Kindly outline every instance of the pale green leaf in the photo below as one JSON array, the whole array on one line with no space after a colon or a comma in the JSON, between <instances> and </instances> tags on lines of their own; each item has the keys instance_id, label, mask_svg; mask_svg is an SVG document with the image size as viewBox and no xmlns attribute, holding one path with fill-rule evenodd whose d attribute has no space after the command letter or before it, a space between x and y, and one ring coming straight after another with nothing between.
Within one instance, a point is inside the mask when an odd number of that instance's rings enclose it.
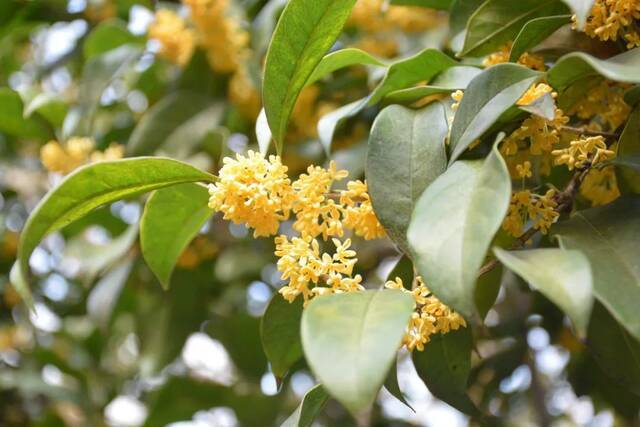
<instances>
[{"instance_id":1,"label":"pale green leaf","mask_svg":"<svg viewBox=\"0 0 640 427\"><path fill-rule=\"evenodd\" d=\"M322 410L329 396L322 386L323 385L316 385L307 392L303 398L303 400L290 417L285 420L281 425L281 427L311 427L315 418Z\"/></svg>"},{"instance_id":2,"label":"pale green leaf","mask_svg":"<svg viewBox=\"0 0 640 427\"><path fill-rule=\"evenodd\" d=\"M414 302L412 296L396 290L386 290L378 291L371 290L359 292L329 295L315 298L304 310L301 327L302 341L305 356L313 372L330 394L354 414L364 410L372 404L386 377L388 369L392 366L408 321L414 307Z\"/></svg>"},{"instance_id":3,"label":"pale green leaf","mask_svg":"<svg viewBox=\"0 0 640 427\"><path fill-rule=\"evenodd\" d=\"M547 16L533 19L527 22L522 28L515 39L512 46L509 61L516 62L522 54L531 49L550 36L559 28L571 22L571 15L558 15L556 16Z\"/></svg>"},{"instance_id":4,"label":"pale green leaf","mask_svg":"<svg viewBox=\"0 0 640 427\"><path fill-rule=\"evenodd\" d=\"M416 202L427 186L445 171L447 162L445 144L448 132L448 125L443 106L439 103L433 103L419 110L413 110L397 105L388 106L378 115L371 129L366 166L366 177L373 206L378 218L387 231L388 235L405 253L409 253L406 234Z\"/></svg>"},{"instance_id":5,"label":"pale green leaf","mask_svg":"<svg viewBox=\"0 0 640 427\"><path fill-rule=\"evenodd\" d=\"M414 211L408 231L408 239L418 271L434 294L469 320L478 320L474 300L474 291L478 271L484 261L488 248L506 213L510 200L511 182L506 165L495 146L485 161L457 161L428 187L419 199Z\"/></svg>"},{"instance_id":6,"label":"pale green leaf","mask_svg":"<svg viewBox=\"0 0 640 427\"><path fill-rule=\"evenodd\" d=\"M272 37L265 61L263 96L264 109L276 144L277 152L281 151L288 121L300 92L318 64L340 34L356 0L290 0L281 15Z\"/></svg>"},{"instance_id":7,"label":"pale green leaf","mask_svg":"<svg viewBox=\"0 0 640 427\"><path fill-rule=\"evenodd\" d=\"M213 215L214 211L208 207L209 194L206 187L193 183L186 183L157 190L147 200L140 222L140 241L142 254L146 262L166 290L169 286L172 272L181 254L209 218Z\"/></svg>"},{"instance_id":8,"label":"pale green leaf","mask_svg":"<svg viewBox=\"0 0 640 427\"><path fill-rule=\"evenodd\" d=\"M592 275L588 259L579 251L550 248L515 251L508 251L498 248L494 248L494 252L497 258L506 266L521 277L564 311L573 322L580 335L585 338L593 303Z\"/></svg>"}]
</instances>

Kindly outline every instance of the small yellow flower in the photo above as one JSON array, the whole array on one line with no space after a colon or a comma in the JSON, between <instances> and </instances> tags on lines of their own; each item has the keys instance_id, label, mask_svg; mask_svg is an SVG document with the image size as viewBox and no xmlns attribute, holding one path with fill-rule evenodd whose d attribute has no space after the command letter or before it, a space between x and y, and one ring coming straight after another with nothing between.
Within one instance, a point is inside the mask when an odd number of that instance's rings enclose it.
<instances>
[{"instance_id":1,"label":"small yellow flower","mask_svg":"<svg viewBox=\"0 0 640 427\"><path fill-rule=\"evenodd\" d=\"M531 86L522 96L516 103L516 104L521 106L530 105L538 99L547 94L552 92L552 88L548 85L543 83L539 83L539 84Z\"/></svg>"},{"instance_id":2,"label":"small yellow flower","mask_svg":"<svg viewBox=\"0 0 640 427\"><path fill-rule=\"evenodd\" d=\"M41 160L45 168L51 172L59 173L64 175L85 164L109 160L116 160L122 158L124 154L124 148L122 145L113 143L103 152L95 151L95 143L91 138L83 137L72 137L63 144L56 141L50 141L41 148L40 153Z\"/></svg>"},{"instance_id":3,"label":"small yellow flower","mask_svg":"<svg viewBox=\"0 0 640 427\"><path fill-rule=\"evenodd\" d=\"M532 222L532 227L539 230L545 235L553 223L557 221L559 214L556 210L557 204L554 199L555 194L555 190L550 190L544 195L535 194L528 190L523 190L513 193L507 214L503 222L502 227L505 231L514 237L518 238L523 235L525 223L529 220Z\"/></svg>"},{"instance_id":4,"label":"small yellow flower","mask_svg":"<svg viewBox=\"0 0 640 427\"><path fill-rule=\"evenodd\" d=\"M380 238L386 236L386 232L380 223L373 209L368 191L366 182L362 182L358 180L347 183L347 190L342 191L340 197L340 201L344 218L343 223L345 228L353 230L356 235L361 236L366 240L370 240Z\"/></svg>"},{"instance_id":5,"label":"small yellow flower","mask_svg":"<svg viewBox=\"0 0 640 427\"><path fill-rule=\"evenodd\" d=\"M587 22L583 31L589 36L593 38L597 38L604 41L610 40L614 41L621 37L628 41L627 46L630 49L640 45L640 32L638 28L637 22L640 18L640 2L637 0L596 0L587 19ZM573 19L574 23L573 28L576 29L576 18L574 14Z\"/></svg>"},{"instance_id":6,"label":"small yellow flower","mask_svg":"<svg viewBox=\"0 0 640 427\"><path fill-rule=\"evenodd\" d=\"M155 19L149 29L149 38L160 41L160 48L158 55L163 58L178 65L183 66L188 62L191 57L195 47L195 36L194 31L186 27L185 21L175 13L167 9L161 9L156 12Z\"/></svg>"},{"instance_id":7,"label":"small yellow flower","mask_svg":"<svg viewBox=\"0 0 640 427\"><path fill-rule=\"evenodd\" d=\"M451 109L456 112L464 95L464 92L461 90L457 90L451 94L451 97L455 102L451 105Z\"/></svg>"},{"instance_id":8,"label":"small yellow flower","mask_svg":"<svg viewBox=\"0 0 640 427\"><path fill-rule=\"evenodd\" d=\"M247 157L237 154L236 159L228 158L223 159L224 165L220 170L218 182L209 185L209 206L214 210L223 212L224 218L238 224L245 223L247 227L254 228L254 237L263 236L268 236L276 234L281 221L288 219L293 201L294 193L287 175L287 167L282 164L280 158L276 156L271 156L267 160L257 152L249 151Z\"/></svg>"},{"instance_id":9,"label":"small yellow flower","mask_svg":"<svg viewBox=\"0 0 640 427\"><path fill-rule=\"evenodd\" d=\"M530 161L526 161L522 164L516 165L516 169L519 177L524 179L525 178L529 178L532 176L531 165Z\"/></svg>"},{"instance_id":10,"label":"small yellow flower","mask_svg":"<svg viewBox=\"0 0 640 427\"><path fill-rule=\"evenodd\" d=\"M591 162L592 166L615 157L615 151L608 149L603 136L594 136L592 137L581 137L580 139L571 141L569 147L552 151L552 155L556 158L554 161L556 165L560 165L565 164L571 170L584 166L587 162Z\"/></svg>"}]
</instances>

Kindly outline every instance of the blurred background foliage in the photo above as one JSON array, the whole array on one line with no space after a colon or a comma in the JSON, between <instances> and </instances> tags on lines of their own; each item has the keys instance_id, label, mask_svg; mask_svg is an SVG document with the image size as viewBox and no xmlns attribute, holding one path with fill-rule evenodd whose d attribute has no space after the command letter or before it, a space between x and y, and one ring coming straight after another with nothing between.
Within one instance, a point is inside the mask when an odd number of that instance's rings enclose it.
<instances>
[{"instance_id":1,"label":"blurred background foliage","mask_svg":"<svg viewBox=\"0 0 640 427\"><path fill-rule=\"evenodd\" d=\"M250 238L246 229L214 217L182 254L169 291L164 291L139 255L136 224L141 212L140 199L126 200L100 209L47 238L31 258L37 309L29 313L9 283L9 270L15 259L18 236L29 212L49 188L61 180L61 173L47 173L40 161L40 150L48 141L64 141L73 136L90 136L99 152L121 143L127 155L169 155L215 172L224 156L258 145L254 129L260 106L260 71L270 36L284 0L220 0L220 21L207 42L199 40L185 58L173 61L147 33L157 9L169 9L188 20L190 9L179 2L143 0L1 0L0 13L0 426L199 426L272 426L284 421L314 382L303 361L279 384L272 375L260 342L259 320L270 298L281 285L270 240ZM510 425L536 425L541 413L556 425L608 426L637 423L640 398L613 382L574 337L559 310L512 275L498 270L484 280L504 286L487 320L492 340L477 342L486 358L474 360L470 394ZM354 46L383 58L409 55L430 46L448 49L449 16L443 11L397 6L380 13L382 1L359 1L336 48ZM327 159L317 136L317 121L335 108L366 96L382 70L359 66L344 69L304 90L294 111L283 160L294 176L311 164L323 164ZM400 384L415 412L383 390L374 409L372 424L379 426L427 425L444 426L467 425L467 417L431 396L403 354L398 361ZM332 157L356 179L363 176L367 133L378 107L373 107L346 121L335 132ZM387 240L366 243L356 239L360 270L369 288L381 285L400 256ZM356 422L332 400L314 426L352 426ZM604 323L609 314L600 311Z\"/></svg>"}]
</instances>

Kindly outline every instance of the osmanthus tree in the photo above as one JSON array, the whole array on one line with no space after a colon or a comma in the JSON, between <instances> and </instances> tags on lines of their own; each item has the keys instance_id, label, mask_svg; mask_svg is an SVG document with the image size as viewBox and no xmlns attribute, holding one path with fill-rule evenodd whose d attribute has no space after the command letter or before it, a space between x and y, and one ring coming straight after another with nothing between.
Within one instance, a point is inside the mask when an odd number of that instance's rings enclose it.
<instances>
[{"instance_id":1,"label":"osmanthus tree","mask_svg":"<svg viewBox=\"0 0 640 427\"><path fill-rule=\"evenodd\" d=\"M176 349L148 354L139 367L153 371L174 359L189 333L208 316L199 302L213 269L193 269L223 246L236 255L215 261L218 286L237 269L275 254L279 283L260 320L261 347L280 386L306 365L317 381L292 414L264 418L240 392L213 402L233 407L243 425L260 425L311 426L317 416L333 422L383 423L376 401L382 387L408 406L396 376L398 354L409 355L417 374L433 395L482 424L506 422L513 403L503 381L520 365L528 369L531 386L527 394L536 424L547 425L564 413L553 408L552 383L538 369L535 351L525 337L530 327L544 328L555 345L566 349L571 359L561 379L579 395L589 395L597 406L611 409L622 422L637 423L640 404L640 176L640 1L479 0L325 0L253 1L246 7L215 0L184 0L182 9L173 4L158 7L147 35L158 60L141 72L142 38L132 34L118 21L103 21L85 36L83 65L76 99L68 103L44 94L4 88L1 130L22 140L52 140L39 148L42 165L59 179L30 212L22 230L10 280L27 306L35 307L29 259L50 234L101 221L99 208L122 200L145 200L140 220L112 241L109 261L94 260L93 279L109 264L119 293L124 280L152 287L156 279L166 291L137 314L153 313L155 303L171 306L161 321L168 336L182 321L189 323ZM163 425L209 407L222 390L175 376L173 393L161 389L151 401L146 425ZM141 93L154 104L130 125L118 126L118 106L105 105L105 97L121 86L136 88L129 104ZM248 350L232 347L244 318L212 325L240 366L250 365ZM226 221L250 229L242 246L220 228ZM398 261L383 280L375 279L380 261L391 256ZM132 267L136 234L145 266ZM334 414L346 409L354 419L322 414L328 400ZM220 296L213 312L225 313L224 300ZM251 32L242 27L242 13L251 19ZM155 333L157 344L162 349L162 332Z\"/></svg>"}]
</instances>

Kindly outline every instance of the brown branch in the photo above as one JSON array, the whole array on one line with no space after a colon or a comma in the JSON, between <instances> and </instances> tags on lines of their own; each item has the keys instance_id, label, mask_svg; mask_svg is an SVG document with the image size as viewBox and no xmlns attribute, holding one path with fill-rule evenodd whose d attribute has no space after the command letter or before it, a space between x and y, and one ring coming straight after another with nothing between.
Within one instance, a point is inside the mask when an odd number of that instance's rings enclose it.
<instances>
[{"instance_id":1,"label":"brown branch","mask_svg":"<svg viewBox=\"0 0 640 427\"><path fill-rule=\"evenodd\" d=\"M602 136L606 138L617 138L621 135L615 133L609 132L591 130L578 127L566 126L560 126L560 130L573 133L586 135L591 136Z\"/></svg>"}]
</instances>

